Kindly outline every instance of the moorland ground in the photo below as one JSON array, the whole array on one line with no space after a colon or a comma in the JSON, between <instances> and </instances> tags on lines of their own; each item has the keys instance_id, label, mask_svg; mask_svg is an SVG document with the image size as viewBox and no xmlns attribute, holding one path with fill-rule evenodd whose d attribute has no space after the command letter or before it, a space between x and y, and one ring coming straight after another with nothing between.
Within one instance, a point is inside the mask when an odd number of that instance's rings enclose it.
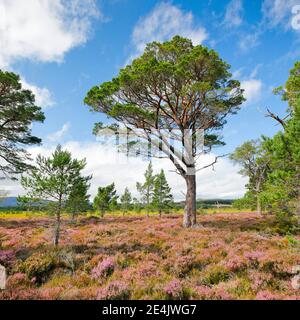
<instances>
[{"instance_id":1,"label":"moorland ground","mask_svg":"<svg viewBox=\"0 0 300 320\"><path fill-rule=\"evenodd\" d=\"M7 289L0 292L0 299L300 299L300 292L292 286L293 268L300 264L300 236L281 236L275 233L272 227L273 217L249 212L198 215L198 221L202 224L190 229L182 229L182 217L178 215L152 216L148 218L144 216L118 216L110 215L103 218L91 217L83 217L72 223L68 217L63 218L60 246L56 248L51 245L53 237L53 219L45 216L8 215L2 214L0 221L0 262L8 269Z\"/></svg>"}]
</instances>

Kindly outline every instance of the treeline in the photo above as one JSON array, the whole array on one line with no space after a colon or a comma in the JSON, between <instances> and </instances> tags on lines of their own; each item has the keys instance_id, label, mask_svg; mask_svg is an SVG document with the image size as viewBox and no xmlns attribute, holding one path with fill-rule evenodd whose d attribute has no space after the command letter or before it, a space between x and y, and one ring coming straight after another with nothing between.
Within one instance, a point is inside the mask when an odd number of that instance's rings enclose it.
<instances>
[{"instance_id":1,"label":"treeline","mask_svg":"<svg viewBox=\"0 0 300 320\"><path fill-rule=\"evenodd\" d=\"M244 198L237 201L233 204L238 208L251 207L256 207L258 213L267 212L275 214L278 231L282 233L292 233L299 231L300 221L300 62L297 62L294 67L290 72L290 75L285 85L274 90L274 93L280 95L283 101L288 103L286 114L283 119L269 110L267 116L270 117L281 126L281 130L271 138L264 136L256 140L247 141L235 150L231 157L232 160L242 166L241 174L249 177L249 182L247 186L247 192Z\"/></svg>"},{"instance_id":2,"label":"treeline","mask_svg":"<svg viewBox=\"0 0 300 320\"><path fill-rule=\"evenodd\" d=\"M169 213L174 206L173 196L171 192L171 189L167 181L164 170L161 170L158 174L154 174L151 161L144 175L144 182L136 182L136 188L140 196L139 198L133 197L128 187L125 188L124 193L120 196L118 196L113 183L105 187L99 187L98 192L93 203L93 207L100 212L102 217L103 217L106 211L121 210L124 216L130 209L140 213L144 209L148 217L151 210L152 211L157 211L160 216L164 213Z\"/></svg>"}]
</instances>

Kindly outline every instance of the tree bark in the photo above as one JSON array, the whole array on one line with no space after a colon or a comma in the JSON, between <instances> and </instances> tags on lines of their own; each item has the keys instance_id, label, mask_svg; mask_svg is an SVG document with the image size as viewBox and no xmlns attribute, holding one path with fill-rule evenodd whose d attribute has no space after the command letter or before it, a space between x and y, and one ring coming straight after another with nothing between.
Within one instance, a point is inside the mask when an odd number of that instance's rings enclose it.
<instances>
[{"instance_id":1,"label":"tree bark","mask_svg":"<svg viewBox=\"0 0 300 320\"><path fill-rule=\"evenodd\" d=\"M102 208L101 207L100 214L101 218L104 218L104 214L105 210Z\"/></svg>"},{"instance_id":2,"label":"tree bark","mask_svg":"<svg viewBox=\"0 0 300 320\"><path fill-rule=\"evenodd\" d=\"M57 246L58 246L59 242L60 232L60 226L61 222L60 215L60 211L59 211L56 216L56 225L55 230L54 245Z\"/></svg>"},{"instance_id":3,"label":"tree bark","mask_svg":"<svg viewBox=\"0 0 300 320\"><path fill-rule=\"evenodd\" d=\"M183 227L187 228L191 227L196 224L196 175L186 175L185 178L187 188L186 199L185 210L183 220Z\"/></svg>"},{"instance_id":4,"label":"tree bark","mask_svg":"<svg viewBox=\"0 0 300 320\"><path fill-rule=\"evenodd\" d=\"M257 214L262 214L261 201L259 195L260 195L261 187L261 183L259 180L256 185L256 196L257 200L256 198L257 204Z\"/></svg>"},{"instance_id":5,"label":"tree bark","mask_svg":"<svg viewBox=\"0 0 300 320\"><path fill-rule=\"evenodd\" d=\"M262 214L261 203L259 196L258 194L257 196L257 214Z\"/></svg>"},{"instance_id":6,"label":"tree bark","mask_svg":"<svg viewBox=\"0 0 300 320\"><path fill-rule=\"evenodd\" d=\"M58 206L56 214L56 224L55 228L54 243L55 246L58 246L59 242L60 234L61 215L61 208L62 204L61 201L61 197L60 197Z\"/></svg>"}]
</instances>

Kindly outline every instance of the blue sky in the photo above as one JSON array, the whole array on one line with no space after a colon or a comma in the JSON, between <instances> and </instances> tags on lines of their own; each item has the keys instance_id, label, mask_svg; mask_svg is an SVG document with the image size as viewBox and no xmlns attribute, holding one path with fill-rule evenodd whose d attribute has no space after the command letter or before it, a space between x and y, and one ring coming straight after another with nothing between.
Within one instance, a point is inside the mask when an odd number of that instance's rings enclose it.
<instances>
[{"instance_id":1,"label":"blue sky","mask_svg":"<svg viewBox=\"0 0 300 320\"><path fill-rule=\"evenodd\" d=\"M59 142L65 145L73 144L74 152L90 147L94 150L95 137L91 134L94 122L106 120L102 115L93 113L83 103L84 96L92 86L111 79L125 63L130 63L131 59L141 53L145 43L155 40L164 41L177 34L191 38L195 44L201 43L219 52L220 56L232 66L232 72L235 78L241 81L248 101L243 105L239 114L229 118L223 132L224 138L227 145L214 151L217 154L230 152L245 140L257 138L262 134L272 135L280 128L264 115L267 106L276 113L283 114L286 106L273 94L271 89L282 84L287 80L289 70L298 58L300 53L299 46L300 32L292 28L291 19L294 17L291 10L294 5L300 4L300 0L256 0L164 1L104 0L100 1L88 0L29 0L25 2L21 0L0 0L0 11L4 16L4 23L0 24L0 41L5 49L0 51L0 68L15 71L21 75L23 83L34 91L45 112L46 120L44 124L34 124L33 129L34 133L43 138L43 146L32 150L33 154L50 150ZM241 196L241 187L246 182L237 173L237 169L227 162L223 164L232 174L238 182L230 187L229 179L222 182L215 196L228 197ZM114 172L104 172L103 167L97 175L96 184L107 183ZM127 181L131 185L139 178L135 175L118 184L121 190ZM13 193L21 191L19 186L8 184L8 188ZM213 197L212 190L206 194L200 192L199 196ZM207 174L207 181L214 179ZM86 151L88 160L92 156ZM174 182L176 189L176 179L171 177ZM222 179L221 172L217 179ZM222 190L222 183L227 186ZM177 195L181 194L178 186Z\"/></svg>"}]
</instances>

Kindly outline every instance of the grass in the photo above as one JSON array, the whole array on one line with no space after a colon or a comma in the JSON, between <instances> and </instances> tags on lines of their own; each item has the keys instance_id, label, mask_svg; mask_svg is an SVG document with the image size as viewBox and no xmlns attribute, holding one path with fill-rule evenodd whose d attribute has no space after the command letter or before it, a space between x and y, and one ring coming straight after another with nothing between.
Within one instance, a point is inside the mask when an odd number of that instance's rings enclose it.
<instances>
[{"instance_id":1,"label":"grass","mask_svg":"<svg viewBox=\"0 0 300 320\"><path fill-rule=\"evenodd\" d=\"M26 218L30 219L39 218L47 216L47 214L43 211L12 211L6 212L0 211L0 219L26 219ZM238 213L242 211L234 208L229 207L220 207L222 208L198 209L198 215L205 214L211 214L232 213ZM128 217L143 216L143 217L147 216L147 210L141 210L140 212L130 211L124 213L120 210L116 210L108 213L104 216L113 217L124 217L122 216ZM90 217L94 216L96 217L100 217L100 212L90 211L85 214L86 217ZM172 215L182 215L184 210L183 209L179 209L172 212ZM150 211L149 214L151 216L158 216L158 213L154 211ZM67 214L63 214L63 217L67 218L70 216ZM243 211L251 212L251 209Z\"/></svg>"}]
</instances>

